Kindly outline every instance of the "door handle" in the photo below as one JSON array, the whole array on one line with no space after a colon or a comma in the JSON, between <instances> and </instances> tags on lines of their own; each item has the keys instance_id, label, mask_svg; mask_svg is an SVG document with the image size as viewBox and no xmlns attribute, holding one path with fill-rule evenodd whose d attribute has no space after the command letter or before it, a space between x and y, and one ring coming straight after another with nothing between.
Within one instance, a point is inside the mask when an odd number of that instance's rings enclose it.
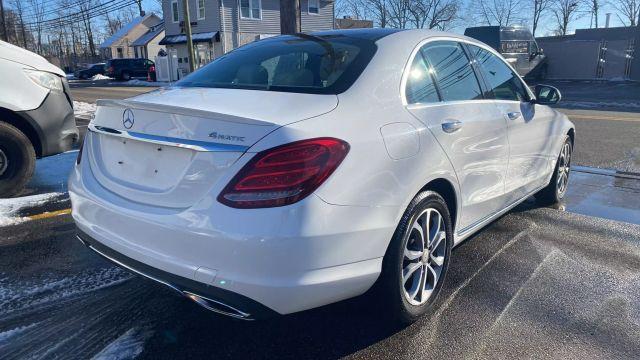
<instances>
[{"instance_id":1,"label":"door handle","mask_svg":"<svg viewBox=\"0 0 640 360\"><path fill-rule=\"evenodd\" d=\"M463 124L459 121L455 120L456 121L449 121L442 123L442 130L447 133L452 133L457 131L461 129L462 125Z\"/></svg>"},{"instance_id":2,"label":"door handle","mask_svg":"<svg viewBox=\"0 0 640 360\"><path fill-rule=\"evenodd\" d=\"M521 113L519 112L511 112L507 113L507 117L508 116L510 120L514 120L518 119L521 115Z\"/></svg>"}]
</instances>

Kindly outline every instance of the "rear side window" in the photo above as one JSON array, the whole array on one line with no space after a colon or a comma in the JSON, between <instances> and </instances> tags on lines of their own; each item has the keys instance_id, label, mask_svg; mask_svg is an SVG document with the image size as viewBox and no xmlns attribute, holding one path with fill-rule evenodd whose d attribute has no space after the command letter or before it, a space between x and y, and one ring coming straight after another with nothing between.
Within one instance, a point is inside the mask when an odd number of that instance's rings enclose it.
<instances>
[{"instance_id":1,"label":"rear side window","mask_svg":"<svg viewBox=\"0 0 640 360\"><path fill-rule=\"evenodd\" d=\"M349 37L340 34L322 35L317 36L300 34L288 36L280 36L251 43L237 49L219 58L175 84L179 86L192 87L232 88L322 94L337 94L343 92L351 86L363 71L375 53L376 47L372 40Z\"/></svg>"},{"instance_id":2,"label":"rear side window","mask_svg":"<svg viewBox=\"0 0 640 360\"><path fill-rule=\"evenodd\" d=\"M470 47L487 83L489 90L493 93L493 97L499 100L528 101L529 97L528 93L518 75L513 72L499 57L488 51L474 45L470 45Z\"/></svg>"},{"instance_id":3,"label":"rear side window","mask_svg":"<svg viewBox=\"0 0 640 360\"><path fill-rule=\"evenodd\" d=\"M418 51L414 59L407 78L407 79L405 92L408 104L439 102L438 94L428 67L421 53Z\"/></svg>"},{"instance_id":4,"label":"rear side window","mask_svg":"<svg viewBox=\"0 0 640 360\"><path fill-rule=\"evenodd\" d=\"M458 101L482 99L482 92L478 81L468 58L460 44L452 41L439 41L426 44L422 52L432 70L437 82L443 101Z\"/></svg>"}]
</instances>

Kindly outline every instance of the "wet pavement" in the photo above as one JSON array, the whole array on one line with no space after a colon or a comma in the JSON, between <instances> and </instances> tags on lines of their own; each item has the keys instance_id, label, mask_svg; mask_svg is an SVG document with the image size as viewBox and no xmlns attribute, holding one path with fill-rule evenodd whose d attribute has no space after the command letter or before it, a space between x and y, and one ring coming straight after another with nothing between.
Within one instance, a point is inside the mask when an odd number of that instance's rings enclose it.
<instances>
[{"instance_id":1,"label":"wet pavement","mask_svg":"<svg viewBox=\"0 0 640 360\"><path fill-rule=\"evenodd\" d=\"M363 358L541 358L631 358L640 353L640 226L630 223L640 224L640 180L591 173L589 168L572 172L570 190L565 203L557 209L536 207L533 201L527 201L489 226L454 250L452 266L445 285L432 313L409 327L397 328L380 322L376 300L369 295L318 309L262 322L247 323L223 318L202 309L156 284L115 267L87 249L74 238L75 228L69 215L27 222L0 229L0 359L40 358L126 358L161 359L188 358Z\"/></svg>"}]
</instances>

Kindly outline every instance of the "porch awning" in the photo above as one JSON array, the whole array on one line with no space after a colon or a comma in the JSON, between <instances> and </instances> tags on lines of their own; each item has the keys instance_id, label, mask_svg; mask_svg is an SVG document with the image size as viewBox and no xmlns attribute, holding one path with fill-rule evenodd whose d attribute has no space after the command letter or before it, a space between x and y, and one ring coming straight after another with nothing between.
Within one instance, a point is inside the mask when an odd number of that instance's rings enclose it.
<instances>
[{"instance_id":1,"label":"porch awning","mask_svg":"<svg viewBox=\"0 0 640 360\"><path fill-rule=\"evenodd\" d=\"M192 34L192 40L194 43L203 42L219 41L219 32L214 32L196 33ZM177 35L167 35L160 41L159 45L164 45L185 44L187 40L186 35L182 34Z\"/></svg>"}]
</instances>

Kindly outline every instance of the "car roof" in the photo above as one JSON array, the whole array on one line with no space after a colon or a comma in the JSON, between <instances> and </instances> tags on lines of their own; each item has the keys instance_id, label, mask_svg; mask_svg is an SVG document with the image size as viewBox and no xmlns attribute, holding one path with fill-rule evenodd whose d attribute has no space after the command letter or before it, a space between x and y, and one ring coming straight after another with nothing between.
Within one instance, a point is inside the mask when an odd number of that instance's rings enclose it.
<instances>
[{"instance_id":1,"label":"car roof","mask_svg":"<svg viewBox=\"0 0 640 360\"><path fill-rule=\"evenodd\" d=\"M357 29L345 29L333 30L314 32L309 35L320 36L342 35L342 36L376 41L386 36L399 32L406 31L402 29L378 28L361 28Z\"/></svg>"}]
</instances>

